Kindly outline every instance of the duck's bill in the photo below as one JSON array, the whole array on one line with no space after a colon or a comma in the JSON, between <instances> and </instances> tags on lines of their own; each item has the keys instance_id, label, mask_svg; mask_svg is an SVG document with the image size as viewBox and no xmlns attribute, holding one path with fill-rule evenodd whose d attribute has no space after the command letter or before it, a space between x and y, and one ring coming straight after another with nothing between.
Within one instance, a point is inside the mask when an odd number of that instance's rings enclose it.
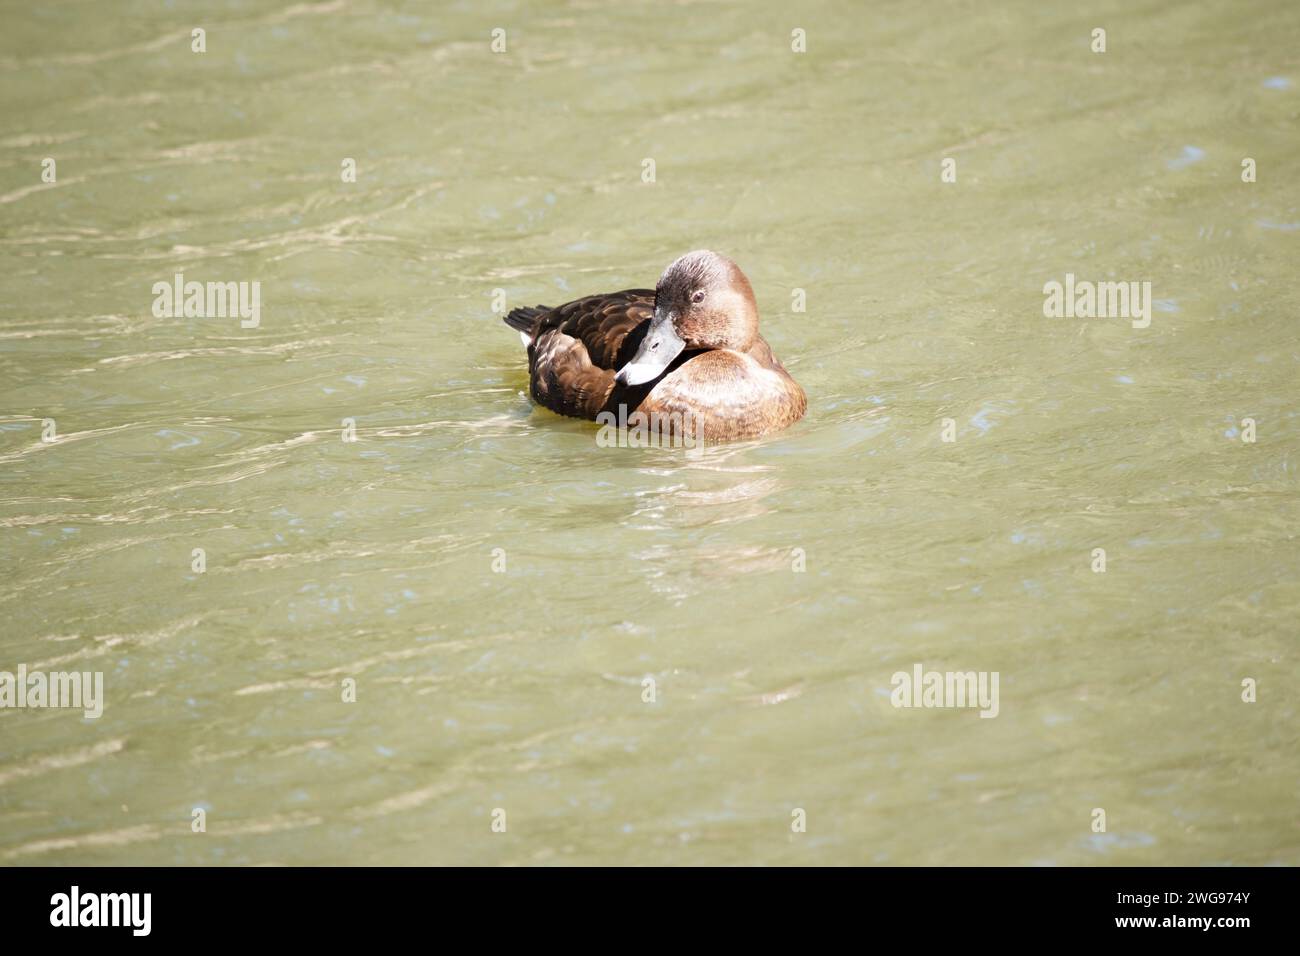
<instances>
[{"instance_id":1,"label":"duck's bill","mask_svg":"<svg viewBox=\"0 0 1300 956\"><path fill-rule=\"evenodd\" d=\"M662 374L685 347L685 343L676 330L670 316L656 314L646 335L632 359L617 372L616 381L623 385L633 386L650 382Z\"/></svg>"}]
</instances>

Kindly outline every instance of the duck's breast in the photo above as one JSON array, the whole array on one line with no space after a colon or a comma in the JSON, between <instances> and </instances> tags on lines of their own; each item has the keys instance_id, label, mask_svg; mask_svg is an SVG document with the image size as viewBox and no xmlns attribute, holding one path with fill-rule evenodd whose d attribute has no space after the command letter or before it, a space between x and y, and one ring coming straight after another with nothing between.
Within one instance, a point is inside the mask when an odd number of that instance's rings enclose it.
<instances>
[{"instance_id":1,"label":"duck's breast","mask_svg":"<svg viewBox=\"0 0 1300 956\"><path fill-rule=\"evenodd\" d=\"M641 412L666 416L695 416L706 440L715 441L754 437L786 427L802 417L806 409L806 397L802 389L774 359L770 365L747 354L728 350L711 350L696 354L659 380L640 407Z\"/></svg>"}]
</instances>

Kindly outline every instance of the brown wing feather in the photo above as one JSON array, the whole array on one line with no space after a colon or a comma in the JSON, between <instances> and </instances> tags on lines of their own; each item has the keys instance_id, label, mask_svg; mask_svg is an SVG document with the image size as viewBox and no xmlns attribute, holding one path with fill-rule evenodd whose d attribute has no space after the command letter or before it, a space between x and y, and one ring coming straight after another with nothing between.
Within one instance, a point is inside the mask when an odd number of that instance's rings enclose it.
<instances>
[{"instance_id":1,"label":"brown wing feather","mask_svg":"<svg viewBox=\"0 0 1300 956\"><path fill-rule=\"evenodd\" d=\"M605 408L615 387L614 374L631 356L645 330L633 335L652 316L655 294L653 290L638 289L586 297L557 307L538 317L529 351L532 395L539 403L561 414L592 419Z\"/></svg>"},{"instance_id":2,"label":"brown wing feather","mask_svg":"<svg viewBox=\"0 0 1300 956\"><path fill-rule=\"evenodd\" d=\"M592 363L600 368L617 370L620 347L626 335L653 314L655 291L639 289L586 297L557 307L542 317L535 338L551 330L557 330L582 342Z\"/></svg>"}]
</instances>

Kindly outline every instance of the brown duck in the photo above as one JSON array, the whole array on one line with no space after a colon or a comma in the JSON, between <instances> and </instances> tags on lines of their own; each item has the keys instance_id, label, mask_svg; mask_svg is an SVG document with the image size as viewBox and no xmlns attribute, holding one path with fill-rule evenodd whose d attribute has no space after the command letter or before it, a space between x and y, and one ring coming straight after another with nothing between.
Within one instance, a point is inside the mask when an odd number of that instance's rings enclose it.
<instances>
[{"instance_id":1,"label":"brown duck","mask_svg":"<svg viewBox=\"0 0 1300 956\"><path fill-rule=\"evenodd\" d=\"M666 269L654 290L636 289L590 296L553 308L542 306L512 310L504 320L519 332L528 349L531 393L536 402L562 415L595 420L603 412L627 416L635 412L670 420L690 416L706 441L752 438L787 427L804 415L808 400L758 332L758 311L750 283L736 264L726 257L709 251L694 251L679 258Z\"/></svg>"}]
</instances>

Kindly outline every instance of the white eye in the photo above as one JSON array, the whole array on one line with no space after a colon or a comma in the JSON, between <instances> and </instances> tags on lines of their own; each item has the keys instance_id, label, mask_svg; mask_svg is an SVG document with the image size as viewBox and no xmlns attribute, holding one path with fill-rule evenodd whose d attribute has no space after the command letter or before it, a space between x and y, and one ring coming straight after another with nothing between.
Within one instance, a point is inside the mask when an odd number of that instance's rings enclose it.
<instances>
[{"instance_id":1,"label":"white eye","mask_svg":"<svg viewBox=\"0 0 1300 956\"><path fill-rule=\"evenodd\" d=\"M692 303L699 303L703 301L705 297L705 292L702 290L697 290L692 294L691 299Z\"/></svg>"}]
</instances>

